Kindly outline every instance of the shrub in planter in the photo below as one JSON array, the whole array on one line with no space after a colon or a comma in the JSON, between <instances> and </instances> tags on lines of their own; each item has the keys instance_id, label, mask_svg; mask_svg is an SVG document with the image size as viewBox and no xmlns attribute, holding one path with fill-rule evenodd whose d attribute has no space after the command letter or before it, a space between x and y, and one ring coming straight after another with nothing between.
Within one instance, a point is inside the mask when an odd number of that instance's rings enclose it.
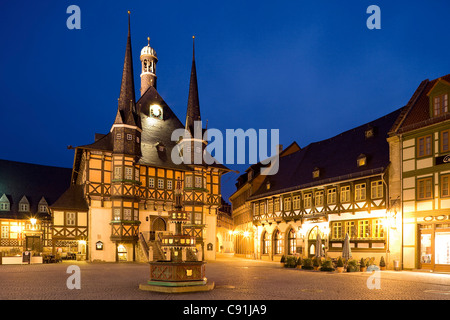
<instances>
[{"instance_id":1,"label":"shrub in planter","mask_svg":"<svg viewBox=\"0 0 450 320\"><path fill-rule=\"evenodd\" d=\"M355 272L359 271L358 263L357 260L351 259L353 260L349 260L347 264L347 272Z\"/></svg>"},{"instance_id":2,"label":"shrub in planter","mask_svg":"<svg viewBox=\"0 0 450 320\"><path fill-rule=\"evenodd\" d=\"M313 260L313 266L314 270L318 270L320 266L320 259L316 257L314 257Z\"/></svg>"},{"instance_id":3,"label":"shrub in planter","mask_svg":"<svg viewBox=\"0 0 450 320\"><path fill-rule=\"evenodd\" d=\"M385 259L384 261L384 256L381 256L380 262L379 267L380 265L380 270L385 270L386 268Z\"/></svg>"},{"instance_id":4,"label":"shrub in planter","mask_svg":"<svg viewBox=\"0 0 450 320\"><path fill-rule=\"evenodd\" d=\"M336 268L339 273L342 273L344 269L344 263L342 259L342 257L339 257L336 264Z\"/></svg>"},{"instance_id":5,"label":"shrub in planter","mask_svg":"<svg viewBox=\"0 0 450 320\"><path fill-rule=\"evenodd\" d=\"M313 264L311 259L310 258L306 258L302 260L302 269L309 270L313 269Z\"/></svg>"},{"instance_id":6,"label":"shrub in planter","mask_svg":"<svg viewBox=\"0 0 450 320\"><path fill-rule=\"evenodd\" d=\"M285 267L290 268L295 268L296 266L296 258L293 256L287 256L285 263Z\"/></svg>"},{"instance_id":7,"label":"shrub in planter","mask_svg":"<svg viewBox=\"0 0 450 320\"><path fill-rule=\"evenodd\" d=\"M331 259L327 259L323 261L320 268L320 271L334 271L335 269L333 268L333 264Z\"/></svg>"},{"instance_id":8,"label":"shrub in planter","mask_svg":"<svg viewBox=\"0 0 450 320\"><path fill-rule=\"evenodd\" d=\"M286 257L285 259L285 255L284 254L281 258L280 263L285 263Z\"/></svg>"},{"instance_id":9,"label":"shrub in planter","mask_svg":"<svg viewBox=\"0 0 450 320\"><path fill-rule=\"evenodd\" d=\"M365 272L367 267L366 264L366 262L364 258L361 258L360 263L360 270L361 272Z\"/></svg>"}]
</instances>

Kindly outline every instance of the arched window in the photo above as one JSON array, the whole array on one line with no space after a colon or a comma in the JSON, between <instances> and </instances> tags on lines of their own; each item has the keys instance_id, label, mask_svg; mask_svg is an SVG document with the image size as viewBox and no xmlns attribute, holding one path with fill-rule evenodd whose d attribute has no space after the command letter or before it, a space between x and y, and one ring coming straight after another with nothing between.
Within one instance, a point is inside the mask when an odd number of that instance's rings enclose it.
<instances>
[{"instance_id":1,"label":"arched window","mask_svg":"<svg viewBox=\"0 0 450 320\"><path fill-rule=\"evenodd\" d=\"M295 253L296 253L296 233L294 229L292 228L291 228L288 233L288 254L291 255Z\"/></svg>"},{"instance_id":2,"label":"arched window","mask_svg":"<svg viewBox=\"0 0 450 320\"><path fill-rule=\"evenodd\" d=\"M263 241L262 242L262 253L265 254L269 254L271 245L270 236L268 232L266 231L265 230L262 236Z\"/></svg>"},{"instance_id":3,"label":"arched window","mask_svg":"<svg viewBox=\"0 0 450 320\"><path fill-rule=\"evenodd\" d=\"M273 242L273 253L276 254L282 254L283 252L283 244L282 235L281 233L278 229L274 231Z\"/></svg>"}]
</instances>

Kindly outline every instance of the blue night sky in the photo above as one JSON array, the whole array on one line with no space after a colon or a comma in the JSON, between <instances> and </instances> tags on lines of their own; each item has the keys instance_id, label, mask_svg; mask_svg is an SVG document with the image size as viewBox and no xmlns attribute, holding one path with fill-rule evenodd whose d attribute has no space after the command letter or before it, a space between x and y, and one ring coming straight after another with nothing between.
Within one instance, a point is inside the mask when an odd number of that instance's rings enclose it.
<instances>
[{"instance_id":1,"label":"blue night sky","mask_svg":"<svg viewBox=\"0 0 450 320\"><path fill-rule=\"evenodd\" d=\"M131 10L131 25L136 92L139 98L140 78L139 53L149 37L159 59L157 67L158 91L181 120L185 120L192 53L192 35L196 36L196 57L201 113L209 128L226 129L280 129L280 143L287 146L295 140L302 147L312 142L328 138L382 116L405 105L422 79L433 79L450 73L448 18L450 3L446 1L313 1L105 1L0 1L1 48L0 53L0 90L1 122L0 158L10 160L56 166L72 167L74 153L68 147L93 143L95 133L108 133L116 115L127 33L127 11ZM374 4L381 8L381 30L370 30L366 27L367 7ZM81 30L68 30L66 8L73 3L81 8ZM229 173L223 177L223 195L226 200L235 190L234 183L239 174ZM231 169L244 171L249 165L228 165Z\"/></svg>"}]
</instances>

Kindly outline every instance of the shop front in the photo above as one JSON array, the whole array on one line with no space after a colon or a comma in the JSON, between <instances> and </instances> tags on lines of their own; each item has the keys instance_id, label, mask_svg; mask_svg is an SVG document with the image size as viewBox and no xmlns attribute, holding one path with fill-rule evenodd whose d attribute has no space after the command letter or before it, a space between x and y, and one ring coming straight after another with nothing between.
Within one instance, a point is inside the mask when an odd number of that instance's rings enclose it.
<instances>
[{"instance_id":1,"label":"shop front","mask_svg":"<svg viewBox=\"0 0 450 320\"><path fill-rule=\"evenodd\" d=\"M436 217L424 218L423 223L418 224L419 254L419 268L421 269L440 272L450 272L450 220L446 219L448 216L443 215L438 217L441 221L436 221ZM434 222L426 222L430 220Z\"/></svg>"}]
</instances>

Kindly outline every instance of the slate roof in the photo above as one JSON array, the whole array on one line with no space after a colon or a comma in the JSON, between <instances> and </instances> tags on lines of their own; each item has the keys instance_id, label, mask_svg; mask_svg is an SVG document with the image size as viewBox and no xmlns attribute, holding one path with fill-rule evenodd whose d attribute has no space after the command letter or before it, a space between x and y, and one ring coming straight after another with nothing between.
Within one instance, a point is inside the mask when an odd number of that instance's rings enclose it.
<instances>
[{"instance_id":1,"label":"slate roof","mask_svg":"<svg viewBox=\"0 0 450 320\"><path fill-rule=\"evenodd\" d=\"M72 168L65 168L33 164L4 160L0 160L0 197L5 193L10 203L10 211L0 211L0 218L17 219L28 219L32 216L37 218L48 217L48 215L43 216L38 214L38 205L43 196L49 206L54 203L69 186L72 172ZM30 204L30 213L19 212L19 202L25 194Z\"/></svg>"},{"instance_id":2,"label":"slate roof","mask_svg":"<svg viewBox=\"0 0 450 320\"><path fill-rule=\"evenodd\" d=\"M50 207L54 210L59 210L57 209L63 210L68 209L66 210L88 211L89 207L84 197L83 186L79 185L73 184L57 199Z\"/></svg>"},{"instance_id":3,"label":"slate roof","mask_svg":"<svg viewBox=\"0 0 450 320\"><path fill-rule=\"evenodd\" d=\"M450 119L450 114L446 114L438 117L432 117L430 114L430 109L429 96L427 95L437 82L442 79L447 82L450 82L450 74L446 75L431 81L427 79L422 81L408 103L403 113L393 127L390 134L398 133L402 133L446 120Z\"/></svg>"},{"instance_id":4,"label":"slate roof","mask_svg":"<svg viewBox=\"0 0 450 320\"><path fill-rule=\"evenodd\" d=\"M368 123L342 133L329 139L312 143L296 152L280 157L279 170L277 174L270 176L266 176L265 180L260 187L249 199L251 200L279 193L292 191L324 184L377 174L383 173L389 164L389 146L386 140L388 132L403 109L403 107L387 115ZM361 167L357 167L357 158L362 154L367 156L367 164ZM374 137L366 138L365 132L369 128L374 128ZM313 178L312 172L317 167L320 171L319 178ZM270 190L266 188L266 183L270 181Z\"/></svg>"}]
</instances>

